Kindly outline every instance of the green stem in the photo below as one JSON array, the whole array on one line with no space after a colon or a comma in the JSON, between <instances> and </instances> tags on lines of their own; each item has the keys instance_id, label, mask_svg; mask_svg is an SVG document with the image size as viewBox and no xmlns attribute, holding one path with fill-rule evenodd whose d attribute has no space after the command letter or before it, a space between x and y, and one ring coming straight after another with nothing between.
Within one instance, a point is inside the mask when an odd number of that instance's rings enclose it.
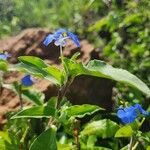
<instances>
[{"instance_id":1,"label":"green stem","mask_svg":"<svg viewBox=\"0 0 150 150\"><path fill-rule=\"evenodd\" d=\"M20 106L21 111L23 109L23 105L22 92L22 85L20 83L19 88L19 94Z\"/></svg>"},{"instance_id":2,"label":"green stem","mask_svg":"<svg viewBox=\"0 0 150 150\"><path fill-rule=\"evenodd\" d=\"M131 137L130 140L130 142L128 146L128 150L132 150L133 142L133 137Z\"/></svg>"},{"instance_id":3,"label":"green stem","mask_svg":"<svg viewBox=\"0 0 150 150\"><path fill-rule=\"evenodd\" d=\"M139 129L141 127L145 120L145 118L143 118L139 125Z\"/></svg>"},{"instance_id":4,"label":"green stem","mask_svg":"<svg viewBox=\"0 0 150 150\"><path fill-rule=\"evenodd\" d=\"M139 143L139 142L138 140L132 148L132 150L136 150L137 147Z\"/></svg>"},{"instance_id":5,"label":"green stem","mask_svg":"<svg viewBox=\"0 0 150 150\"><path fill-rule=\"evenodd\" d=\"M3 88L2 84L3 78L3 74L0 73L0 96L2 94Z\"/></svg>"},{"instance_id":6,"label":"green stem","mask_svg":"<svg viewBox=\"0 0 150 150\"><path fill-rule=\"evenodd\" d=\"M60 45L60 56L63 57L62 45L61 47Z\"/></svg>"}]
</instances>

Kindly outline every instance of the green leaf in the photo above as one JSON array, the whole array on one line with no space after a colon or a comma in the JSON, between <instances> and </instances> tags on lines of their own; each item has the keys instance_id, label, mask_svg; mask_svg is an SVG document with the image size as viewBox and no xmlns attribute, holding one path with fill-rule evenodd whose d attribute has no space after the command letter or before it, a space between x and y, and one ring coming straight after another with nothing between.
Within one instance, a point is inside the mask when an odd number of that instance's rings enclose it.
<instances>
[{"instance_id":1,"label":"green leaf","mask_svg":"<svg viewBox=\"0 0 150 150\"><path fill-rule=\"evenodd\" d=\"M148 146L146 150L150 150L150 146Z\"/></svg>"},{"instance_id":2,"label":"green leaf","mask_svg":"<svg viewBox=\"0 0 150 150\"><path fill-rule=\"evenodd\" d=\"M93 148L97 140L97 137L94 135L90 135L88 138L87 142L87 146L88 150L89 148Z\"/></svg>"},{"instance_id":3,"label":"green leaf","mask_svg":"<svg viewBox=\"0 0 150 150\"><path fill-rule=\"evenodd\" d=\"M39 68L43 68L47 67L47 64L41 59L37 57L33 56L22 56L18 57L19 61L23 62L23 63L31 65L36 66Z\"/></svg>"},{"instance_id":4,"label":"green leaf","mask_svg":"<svg viewBox=\"0 0 150 150\"><path fill-rule=\"evenodd\" d=\"M100 106L85 104L81 105L75 105L71 106L66 109L67 114L70 118L72 116L81 118L85 116L86 115L90 115L100 110L104 110L105 109L98 107Z\"/></svg>"},{"instance_id":5,"label":"green leaf","mask_svg":"<svg viewBox=\"0 0 150 150\"><path fill-rule=\"evenodd\" d=\"M22 56L18 58L22 62L18 64L14 67L18 70L26 72L32 75L44 78L55 84L60 85L62 84L62 74L60 70L55 67L50 66L46 64L43 60L37 57L31 56ZM55 75L56 73L56 77ZM45 69L46 68L48 69Z\"/></svg>"},{"instance_id":6,"label":"green leaf","mask_svg":"<svg viewBox=\"0 0 150 150\"><path fill-rule=\"evenodd\" d=\"M122 127L116 132L115 137L131 137L133 134L134 133L130 125L127 125Z\"/></svg>"},{"instance_id":7,"label":"green leaf","mask_svg":"<svg viewBox=\"0 0 150 150\"><path fill-rule=\"evenodd\" d=\"M6 61L2 60L0 60L0 70L5 71L7 71L8 67L8 63Z\"/></svg>"},{"instance_id":8,"label":"green leaf","mask_svg":"<svg viewBox=\"0 0 150 150\"><path fill-rule=\"evenodd\" d=\"M94 146L96 147L91 148L93 149L87 149L90 150L112 150L112 149L104 147Z\"/></svg>"},{"instance_id":9,"label":"green leaf","mask_svg":"<svg viewBox=\"0 0 150 150\"><path fill-rule=\"evenodd\" d=\"M95 21L94 25L90 26L88 29L89 32L95 31L99 31L106 25L109 20L108 19L110 18L106 17L103 17L105 18L102 18L96 22Z\"/></svg>"},{"instance_id":10,"label":"green leaf","mask_svg":"<svg viewBox=\"0 0 150 150\"><path fill-rule=\"evenodd\" d=\"M87 69L91 71L92 75L106 78L114 80L119 82L128 84L128 85L133 87L136 88L144 93L148 96L150 97L150 90L147 85L134 75L127 71L122 69L116 68L113 67L107 64L102 61L98 60L93 60L92 62L91 60L87 66Z\"/></svg>"},{"instance_id":11,"label":"green leaf","mask_svg":"<svg viewBox=\"0 0 150 150\"><path fill-rule=\"evenodd\" d=\"M72 61L76 61L78 57L79 57L81 53L79 52L77 52L74 54L73 55L71 58Z\"/></svg>"},{"instance_id":12,"label":"green leaf","mask_svg":"<svg viewBox=\"0 0 150 150\"><path fill-rule=\"evenodd\" d=\"M49 75L53 77L53 80L57 80L54 82L58 83L57 82L62 85L64 82L64 78L65 78L62 71L57 68L53 66L49 66L49 67L42 69L48 73L48 75Z\"/></svg>"},{"instance_id":13,"label":"green leaf","mask_svg":"<svg viewBox=\"0 0 150 150\"><path fill-rule=\"evenodd\" d=\"M54 97L50 99L46 106L32 106L31 108L27 108L22 110L15 115L14 116L13 115L11 119L22 118L41 118L46 117L44 118L49 118L53 116L53 118L56 114L56 108L57 98Z\"/></svg>"},{"instance_id":14,"label":"green leaf","mask_svg":"<svg viewBox=\"0 0 150 150\"><path fill-rule=\"evenodd\" d=\"M64 61L68 69L69 73L69 75L75 77L81 75L88 75L93 76L110 79L110 80L114 80L122 83L126 83L126 84L139 90L145 94L150 97L150 90L147 85L134 75L127 71L122 69L111 67L113 66L109 65L102 61L98 60L93 60L89 62L86 66L81 63L78 63L75 61L70 60L66 58L64 58Z\"/></svg>"},{"instance_id":15,"label":"green leaf","mask_svg":"<svg viewBox=\"0 0 150 150\"><path fill-rule=\"evenodd\" d=\"M58 150L75 150L75 148L76 146L71 145L67 144L63 144L57 143L57 146Z\"/></svg>"},{"instance_id":16,"label":"green leaf","mask_svg":"<svg viewBox=\"0 0 150 150\"><path fill-rule=\"evenodd\" d=\"M57 128L53 125L52 124L51 128L48 129L39 135L34 141L31 145L29 149L30 150L57 150L56 139L56 132Z\"/></svg>"},{"instance_id":17,"label":"green leaf","mask_svg":"<svg viewBox=\"0 0 150 150\"><path fill-rule=\"evenodd\" d=\"M23 98L33 102L34 104L39 105L43 105L44 99L45 99L45 95L41 92L31 89L27 89L29 90L23 90L22 92L22 96Z\"/></svg>"},{"instance_id":18,"label":"green leaf","mask_svg":"<svg viewBox=\"0 0 150 150\"><path fill-rule=\"evenodd\" d=\"M29 89L23 90L22 91L22 98L25 99L26 99L32 102L37 105L42 105L45 98L44 94L38 91L34 90L30 88ZM3 84L3 88L4 87L13 91L18 94L20 93L18 93L19 91L19 84L16 82L12 83L14 84Z\"/></svg>"},{"instance_id":19,"label":"green leaf","mask_svg":"<svg viewBox=\"0 0 150 150\"><path fill-rule=\"evenodd\" d=\"M114 136L119 127L116 123L108 119L102 119L104 120L94 121L92 122L87 124L81 133L81 136L94 135L98 136L99 137L105 138L112 137Z\"/></svg>"}]
</instances>

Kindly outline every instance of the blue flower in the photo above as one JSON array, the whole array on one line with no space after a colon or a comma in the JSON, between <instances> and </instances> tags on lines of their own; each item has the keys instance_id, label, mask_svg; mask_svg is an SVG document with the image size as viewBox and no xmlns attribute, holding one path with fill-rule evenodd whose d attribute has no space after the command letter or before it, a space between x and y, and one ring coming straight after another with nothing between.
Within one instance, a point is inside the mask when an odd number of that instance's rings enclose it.
<instances>
[{"instance_id":1,"label":"blue flower","mask_svg":"<svg viewBox=\"0 0 150 150\"><path fill-rule=\"evenodd\" d=\"M138 114L141 114L145 116L148 115L148 112L145 111L141 106L142 105L136 104L134 106L130 106L125 108L119 108L118 113L117 111L117 115L121 120L122 122L126 124L134 122L135 120L138 116Z\"/></svg>"},{"instance_id":2,"label":"blue flower","mask_svg":"<svg viewBox=\"0 0 150 150\"><path fill-rule=\"evenodd\" d=\"M12 56L10 54L0 53L0 59L4 60L8 60L6 59Z\"/></svg>"},{"instance_id":3,"label":"blue flower","mask_svg":"<svg viewBox=\"0 0 150 150\"><path fill-rule=\"evenodd\" d=\"M62 46L62 47L66 46L67 42L66 41L67 39L71 39L77 47L80 47L80 43L78 38L77 35L74 34L64 29L59 29L53 34L49 34L44 40L43 44L46 46L47 46L52 42L54 41L54 44L57 46Z\"/></svg>"},{"instance_id":4,"label":"blue flower","mask_svg":"<svg viewBox=\"0 0 150 150\"><path fill-rule=\"evenodd\" d=\"M29 75L25 75L27 76L24 76L21 80L22 85L27 86L32 86L34 82L34 79Z\"/></svg>"}]
</instances>

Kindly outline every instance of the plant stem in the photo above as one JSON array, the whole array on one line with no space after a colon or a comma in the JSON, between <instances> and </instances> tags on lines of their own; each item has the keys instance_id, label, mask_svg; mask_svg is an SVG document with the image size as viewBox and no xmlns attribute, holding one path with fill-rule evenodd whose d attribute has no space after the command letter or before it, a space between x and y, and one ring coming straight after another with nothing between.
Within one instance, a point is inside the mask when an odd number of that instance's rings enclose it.
<instances>
[{"instance_id":1,"label":"plant stem","mask_svg":"<svg viewBox=\"0 0 150 150\"><path fill-rule=\"evenodd\" d=\"M138 140L132 148L132 150L136 150L137 145L138 147L139 142Z\"/></svg>"},{"instance_id":2,"label":"plant stem","mask_svg":"<svg viewBox=\"0 0 150 150\"><path fill-rule=\"evenodd\" d=\"M2 94L3 88L2 84L3 78L3 74L4 73L0 72L0 96Z\"/></svg>"},{"instance_id":3,"label":"plant stem","mask_svg":"<svg viewBox=\"0 0 150 150\"><path fill-rule=\"evenodd\" d=\"M61 47L60 45L60 56L63 57L62 45Z\"/></svg>"},{"instance_id":4,"label":"plant stem","mask_svg":"<svg viewBox=\"0 0 150 150\"><path fill-rule=\"evenodd\" d=\"M128 146L128 150L132 150L133 141L133 137L131 136L129 145Z\"/></svg>"},{"instance_id":5,"label":"plant stem","mask_svg":"<svg viewBox=\"0 0 150 150\"><path fill-rule=\"evenodd\" d=\"M73 78L70 78L66 84L64 86L60 87L60 89L58 91L58 97L57 95L58 99L58 105L57 105L59 108L59 104L60 102L66 94L67 90L70 86L73 81Z\"/></svg>"},{"instance_id":6,"label":"plant stem","mask_svg":"<svg viewBox=\"0 0 150 150\"><path fill-rule=\"evenodd\" d=\"M80 146L79 137L79 128L80 124L79 120L75 120L74 124L73 133L75 139L75 143L77 148L77 150L80 150Z\"/></svg>"},{"instance_id":7,"label":"plant stem","mask_svg":"<svg viewBox=\"0 0 150 150\"><path fill-rule=\"evenodd\" d=\"M20 83L19 88L19 94L20 106L21 111L23 109L23 105L22 92L22 85Z\"/></svg>"},{"instance_id":8,"label":"plant stem","mask_svg":"<svg viewBox=\"0 0 150 150\"><path fill-rule=\"evenodd\" d=\"M145 119L144 117L140 123L139 128L141 127L145 120Z\"/></svg>"},{"instance_id":9,"label":"plant stem","mask_svg":"<svg viewBox=\"0 0 150 150\"><path fill-rule=\"evenodd\" d=\"M65 85L64 85L61 87L60 88L58 91L58 95L57 93L58 97L57 95L58 99L58 101L57 104L58 102L57 107L59 107L59 104L62 99L66 94L67 90L71 84L73 80L73 78L69 78L71 79L66 78L68 79L68 80ZM60 46L60 52L61 62L63 66L63 67L65 70L63 58L62 46ZM67 76L67 74L65 75Z\"/></svg>"}]
</instances>

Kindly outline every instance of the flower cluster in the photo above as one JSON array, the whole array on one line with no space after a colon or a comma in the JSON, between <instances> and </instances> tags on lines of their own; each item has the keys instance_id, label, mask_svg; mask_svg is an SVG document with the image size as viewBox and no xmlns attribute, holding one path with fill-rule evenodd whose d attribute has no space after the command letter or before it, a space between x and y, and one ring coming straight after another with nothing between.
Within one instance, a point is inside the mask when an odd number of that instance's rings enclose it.
<instances>
[{"instance_id":1,"label":"flower cluster","mask_svg":"<svg viewBox=\"0 0 150 150\"><path fill-rule=\"evenodd\" d=\"M50 43L54 41L54 43L56 46L60 46L62 47L66 46L67 42L66 41L67 39L71 39L77 47L80 47L80 43L78 39L77 35L76 35L71 32L64 29L59 29L53 34L49 34L44 40L43 44L46 46L48 46Z\"/></svg>"},{"instance_id":2,"label":"flower cluster","mask_svg":"<svg viewBox=\"0 0 150 150\"><path fill-rule=\"evenodd\" d=\"M137 118L139 114L141 114L145 116L148 115L148 112L147 112L142 108L140 104L135 104L134 106L130 106L125 108L119 108L118 113L117 111L117 116L120 118L122 122L126 124L134 122L136 118Z\"/></svg>"}]
</instances>

